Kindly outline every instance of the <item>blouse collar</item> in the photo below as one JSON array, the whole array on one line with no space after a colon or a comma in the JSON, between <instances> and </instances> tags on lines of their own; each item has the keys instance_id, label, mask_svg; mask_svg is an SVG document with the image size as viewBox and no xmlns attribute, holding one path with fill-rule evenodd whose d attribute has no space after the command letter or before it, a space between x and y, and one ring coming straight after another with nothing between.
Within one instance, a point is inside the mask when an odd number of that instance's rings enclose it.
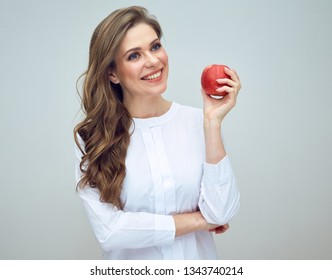
<instances>
[{"instance_id":1,"label":"blouse collar","mask_svg":"<svg viewBox=\"0 0 332 280\"><path fill-rule=\"evenodd\" d=\"M173 102L172 103L168 111L162 115L158 117L144 118L133 118L133 121L135 125L135 127L153 127L162 125L166 123L172 119L175 115L178 110L179 106L177 103Z\"/></svg>"}]
</instances>

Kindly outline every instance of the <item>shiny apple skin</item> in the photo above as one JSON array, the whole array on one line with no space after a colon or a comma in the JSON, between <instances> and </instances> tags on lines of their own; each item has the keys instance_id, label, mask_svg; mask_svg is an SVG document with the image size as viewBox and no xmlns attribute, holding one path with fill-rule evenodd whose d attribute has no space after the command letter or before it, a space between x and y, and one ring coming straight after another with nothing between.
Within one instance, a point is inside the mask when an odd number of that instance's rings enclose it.
<instances>
[{"instance_id":1,"label":"shiny apple skin","mask_svg":"<svg viewBox=\"0 0 332 280\"><path fill-rule=\"evenodd\" d=\"M219 88L223 86L223 84L221 84L216 81L217 79L230 78L229 75L226 74L224 70L225 67L229 68L228 66L220 64L211 64L204 68L204 69L201 76L201 85L205 93L211 95L221 96L225 96L228 92L221 92L215 91Z\"/></svg>"}]
</instances>

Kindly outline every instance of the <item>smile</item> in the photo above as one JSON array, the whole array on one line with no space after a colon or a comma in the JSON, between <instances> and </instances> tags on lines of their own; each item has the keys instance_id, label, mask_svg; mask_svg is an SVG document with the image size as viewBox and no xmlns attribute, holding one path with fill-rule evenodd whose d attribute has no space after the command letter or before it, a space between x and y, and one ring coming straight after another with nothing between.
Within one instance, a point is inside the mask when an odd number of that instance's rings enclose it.
<instances>
[{"instance_id":1,"label":"smile","mask_svg":"<svg viewBox=\"0 0 332 280\"><path fill-rule=\"evenodd\" d=\"M142 80L151 80L159 78L161 75L162 71L160 71L158 72L148 76L143 77Z\"/></svg>"}]
</instances>

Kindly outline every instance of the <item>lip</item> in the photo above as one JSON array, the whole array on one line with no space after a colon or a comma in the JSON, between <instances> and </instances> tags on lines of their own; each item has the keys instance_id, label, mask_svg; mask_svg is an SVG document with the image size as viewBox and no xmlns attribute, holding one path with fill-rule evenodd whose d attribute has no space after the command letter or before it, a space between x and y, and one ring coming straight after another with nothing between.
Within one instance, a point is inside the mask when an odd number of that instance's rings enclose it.
<instances>
[{"instance_id":1,"label":"lip","mask_svg":"<svg viewBox=\"0 0 332 280\"><path fill-rule=\"evenodd\" d=\"M143 76L141 79L141 80L145 81L149 81L149 82L153 81L157 81L161 79L163 74L163 68L159 69L158 69L149 73L148 74ZM144 77L147 77L153 75L157 73L158 73L161 72L161 74L158 78L149 80L144 79Z\"/></svg>"}]
</instances>

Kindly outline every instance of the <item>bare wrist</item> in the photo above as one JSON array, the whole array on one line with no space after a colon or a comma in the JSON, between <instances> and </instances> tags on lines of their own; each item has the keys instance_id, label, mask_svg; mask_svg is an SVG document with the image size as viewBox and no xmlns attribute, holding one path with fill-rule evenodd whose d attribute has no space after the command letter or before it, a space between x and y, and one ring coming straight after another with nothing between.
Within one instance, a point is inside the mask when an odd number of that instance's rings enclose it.
<instances>
[{"instance_id":1,"label":"bare wrist","mask_svg":"<svg viewBox=\"0 0 332 280\"><path fill-rule=\"evenodd\" d=\"M220 129L221 127L221 120L212 118L204 117L204 128L207 129Z\"/></svg>"}]
</instances>

